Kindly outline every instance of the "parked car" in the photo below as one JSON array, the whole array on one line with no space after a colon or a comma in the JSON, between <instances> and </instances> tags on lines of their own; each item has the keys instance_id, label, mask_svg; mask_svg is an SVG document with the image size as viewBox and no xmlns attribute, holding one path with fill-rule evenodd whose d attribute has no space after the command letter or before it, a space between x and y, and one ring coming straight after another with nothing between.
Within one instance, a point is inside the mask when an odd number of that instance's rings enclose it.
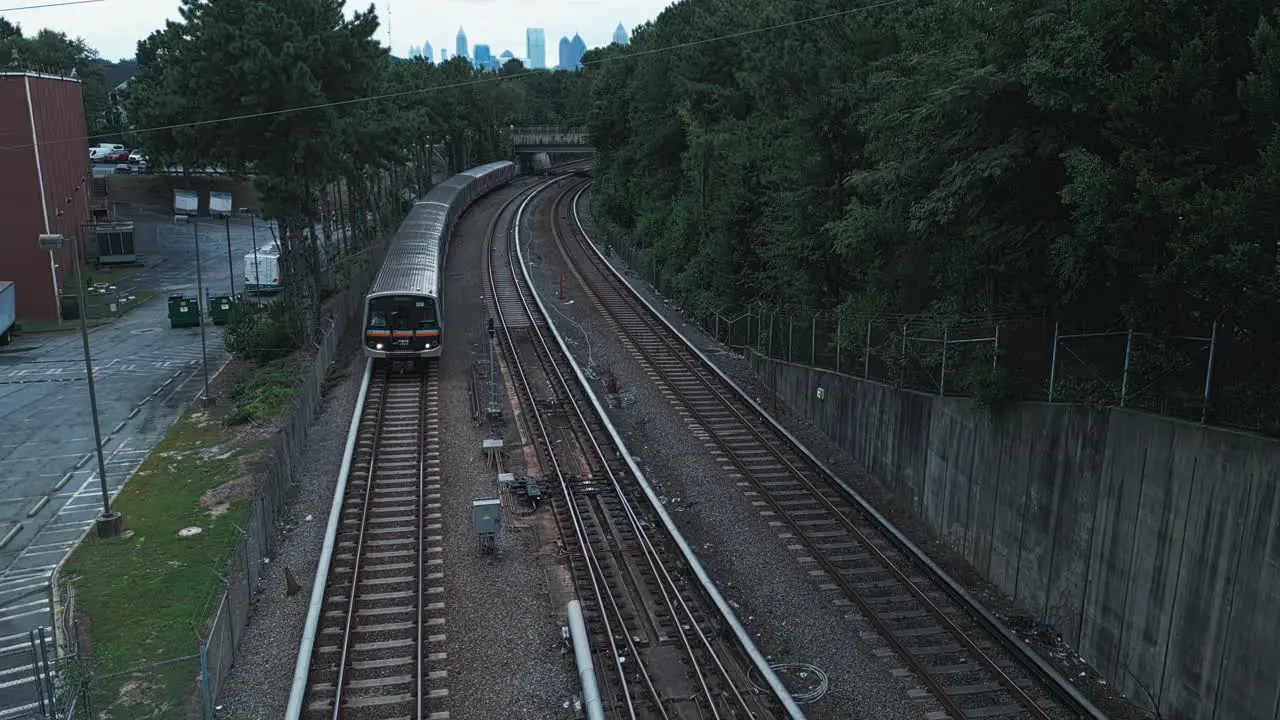
<instances>
[{"instance_id":1,"label":"parked car","mask_svg":"<svg viewBox=\"0 0 1280 720\"><path fill-rule=\"evenodd\" d=\"M117 164L124 163L128 163L129 159L129 153L123 150L113 150L105 155L104 162Z\"/></svg>"},{"instance_id":2,"label":"parked car","mask_svg":"<svg viewBox=\"0 0 1280 720\"><path fill-rule=\"evenodd\" d=\"M128 162L131 164L145 163L147 157L139 150L134 150L129 155Z\"/></svg>"}]
</instances>

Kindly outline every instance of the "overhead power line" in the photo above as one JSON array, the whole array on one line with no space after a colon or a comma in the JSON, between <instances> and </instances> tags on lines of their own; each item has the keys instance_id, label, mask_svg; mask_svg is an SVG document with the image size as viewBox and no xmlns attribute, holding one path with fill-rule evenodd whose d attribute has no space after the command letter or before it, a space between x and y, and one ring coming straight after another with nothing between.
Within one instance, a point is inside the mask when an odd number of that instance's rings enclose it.
<instances>
[{"instance_id":1,"label":"overhead power line","mask_svg":"<svg viewBox=\"0 0 1280 720\"><path fill-rule=\"evenodd\" d=\"M106 0L67 0L67 1L6 8L0 8L0 13L13 12L25 10L31 10L73 5L77 5L104 2Z\"/></svg>"},{"instance_id":2,"label":"overhead power line","mask_svg":"<svg viewBox=\"0 0 1280 720\"><path fill-rule=\"evenodd\" d=\"M515 79L543 72L538 68L516 73L486 77L435 86L289 108L228 116L204 120L198 120L129 131L137 135L185 128L194 128L203 126L370 102L414 96L435 92ZM822 21L828 21L855 14L906 3L913 0L883 0L872 4L781 23L645 50L629 50L617 55L585 62L584 65L594 65L631 59L774 31ZM47 145L65 142L83 142L109 137L113 134L100 134L41 143ZM0 151L30 148L32 143L0 147ZM78 0L83 3L103 0Z\"/></svg>"}]
</instances>

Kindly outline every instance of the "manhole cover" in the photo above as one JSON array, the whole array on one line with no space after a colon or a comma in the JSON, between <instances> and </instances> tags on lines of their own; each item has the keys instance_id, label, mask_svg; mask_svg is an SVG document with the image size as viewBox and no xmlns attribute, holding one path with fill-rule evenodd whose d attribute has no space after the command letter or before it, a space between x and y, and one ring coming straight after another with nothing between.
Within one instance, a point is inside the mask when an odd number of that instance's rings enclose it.
<instances>
[{"instance_id":1,"label":"manhole cover","mask_svg":"<svg viewBox=\"0 0 1280 720\"><path fill-rule=\"evenodd\" d=\"M191 527L187 527L179 530L177 534L182 537L190 537L201 533L204 530L196 525Z\"/></svg>"}]
</instances>

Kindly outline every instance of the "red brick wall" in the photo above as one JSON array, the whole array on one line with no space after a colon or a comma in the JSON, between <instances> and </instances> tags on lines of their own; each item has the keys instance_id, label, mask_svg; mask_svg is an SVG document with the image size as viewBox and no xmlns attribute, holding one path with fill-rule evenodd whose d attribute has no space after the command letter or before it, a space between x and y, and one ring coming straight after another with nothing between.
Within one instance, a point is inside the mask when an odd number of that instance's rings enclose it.
<instances>
[{"instance_id":1,"label":"red brick wall","mask_svg":"<svg viewBox=\"0 0 1280 720\"><path fill-rule=\"evenodd\" d=\"M49 254L37 248L37 236L47 231L75 238L82 252L87 218L86 194L92 191L80 82L46 76L0 74L0 167L6 168L0 175L0 279L16 282L18 320L49 321L58 319ZM55 253L59 286L72 277L69 249ZM34 114L36 145L32 142L32 114ZM43 178L43 201L39 178Z\"/></svg>"}]
</instances>

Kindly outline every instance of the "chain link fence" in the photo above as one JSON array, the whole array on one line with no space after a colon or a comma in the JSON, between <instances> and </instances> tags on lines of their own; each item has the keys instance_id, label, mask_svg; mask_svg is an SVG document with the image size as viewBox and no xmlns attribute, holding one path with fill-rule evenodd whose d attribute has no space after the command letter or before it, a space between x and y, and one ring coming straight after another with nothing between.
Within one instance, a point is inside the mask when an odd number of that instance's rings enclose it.
<instances>
[{"instance_id":1,"label":"chain link fence","mask_svg":"<svg viewBox=\"0 0 1280 720\"><path fill-rule=\"evenodd\" d=\"M1277 343L1213 320L1200 323L1174 323L1158 328L1131 327L1119 320L1090 322L1037 315L1009 315L974 318L891 314L862 315L833 309L790 309L759 302L741 308L682 312L686 320L739 353L748 348L775 359L818 367L901 388L949 396L969 396L991 406L1021 400L1127 407L1202 423L1280 436L1280 354ZM605 245L658 293L669 298L678 295L674 282L642 248L615 233L602 233Z\"/></svg>"}]
</instances>

